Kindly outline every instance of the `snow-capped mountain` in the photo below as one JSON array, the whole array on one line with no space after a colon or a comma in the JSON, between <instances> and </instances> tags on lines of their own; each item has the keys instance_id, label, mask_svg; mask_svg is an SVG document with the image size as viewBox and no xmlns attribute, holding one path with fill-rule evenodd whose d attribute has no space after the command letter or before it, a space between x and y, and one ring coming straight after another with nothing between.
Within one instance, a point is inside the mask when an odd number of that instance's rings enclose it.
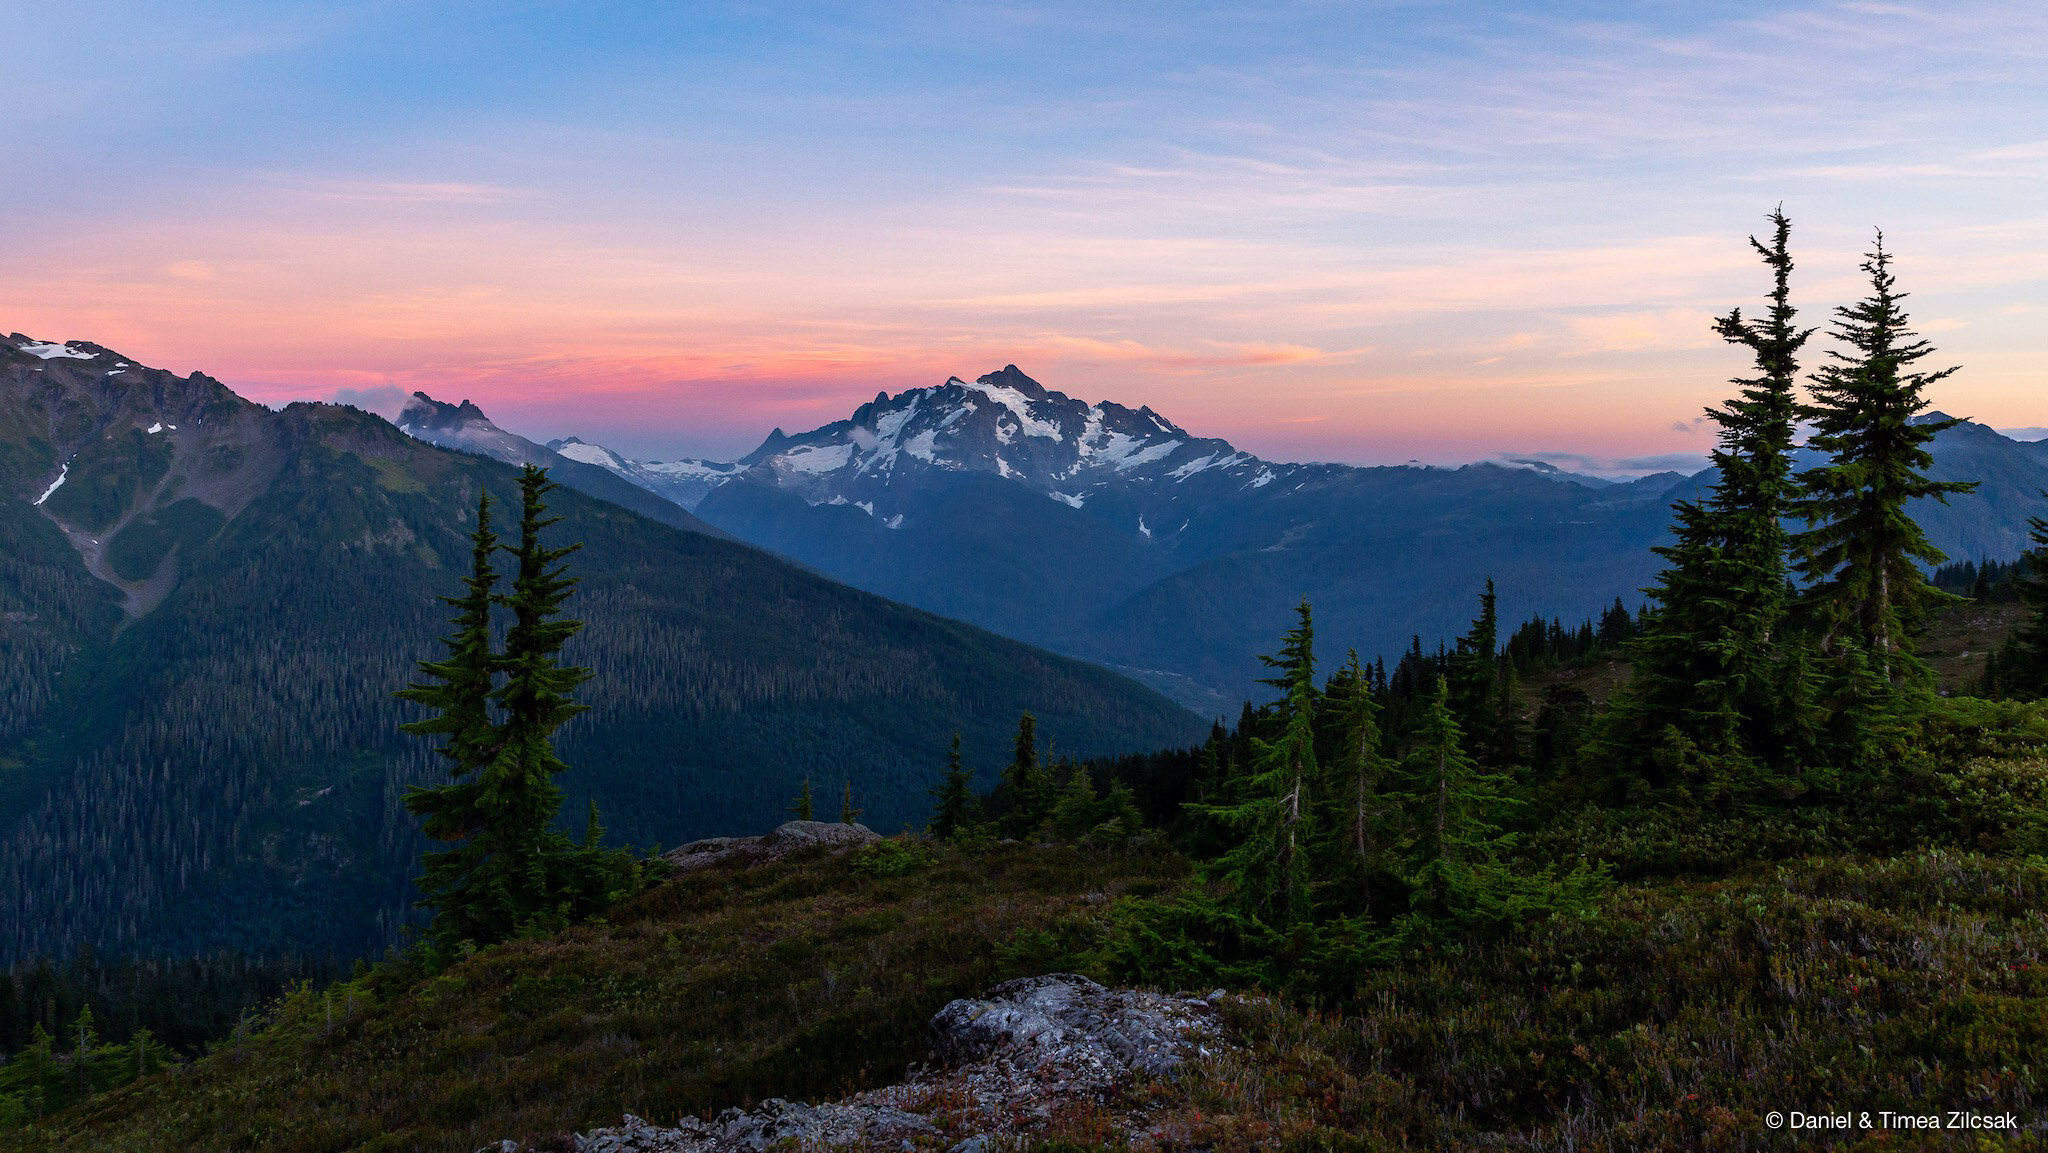
<instances>
[{"instance_id":1,"label":"snow-capped mountain","mask_svg":"<svg viewBox=\"0 0 2048 1153\"><path fill-rule=\"evenodd\" d=\"M1094 405L1050 390L1011 365L970 382L954 377L937 386L880 394L844 420L792 436L774 429L760 447L736 463L699 460L637 461L574 437L549 442L548 447L569 458L605 468L693 509L719 487L742 476L798 496L811 504L850 504L867 510L889 504L897 481L931 471L979 472L1013 480L1069 507L1081 508L1096 490L1181 483L1206 472L1248 488L1260 487L1301 466L1272 466L1217 439L1193 436L1147 407L1132 409L1108 400Z\"/></svg>"},{"instance_id":2,"label":"snow-capped mountain","mask_svg":"<svg viewBox=\"0 0 2048 1153\"><path fill-rule=\"evenodd\" d=\"M844 419L794 436L778 429L741 461L641 462L572 438L550 444L558 453L684 503L710 524L853 585L1126 671L1206 713L1227 712L1256 686L1258 652L1269 650L1304 596L1314 602L1324 651L1393 656L1417 633L1429 643L1462 630L1488 575L1496 579L1506 620L1539 613L1580 620L1651 583L1672 499L1705 490L1712 477L1665 474L1624 482L1593 481L1522 459L1450 469L1266 462L1219 439L1194 435L1150 408L1072 399L1009 366L981 377L877 396ZM2012 557L2022 548L2036 489L2048 486L2048 447L2016 443L1980 425L1957 426L1936 441L1937 477L1987 480L1979 494L1915 510L1938 545L1958 557Z\"/></svg>"},{"instance_id":3,"label":"snow-capped mountain","mask_svg":"<svg viewBox=\"0 0 2048 1153\"><path fill-rule=\"evenodd\" d=\"M549 469L552 478L568 487L620 505L662 523L715 536L727 535L698 519L679 503L660 493L650 495L636 477L615 475L619 471L608 466L598 467L502 429L466 398L457 405L438 401L421 391L408 400L395 423L407 434L421 441L517 465L535 465Z\"/></svg>"},{"instance_id":4,"label":"snow-capped mountain","mask_svg":"<svg viewBox=\"0 0 2048 1153\"><path fill-rule=\"evenodd\" d=\"M1081 507L1092 492L1103 487L1179 482L1212 469L1249 485L1267 483L1264 463L1218 439L1195 437L1145 406L1134 410L1108 400L1094 405L1048 390L1012 365L971 382L952 377L940 386L909 390L892 398L883 392L847 419L791 438L777 431L743 463L772 474L778 487L815 502L885 493L899 475L930 469L985 472L1016 481L1073 507Z\"/></svg>"},{"instance_id":5,"label":"snow-capped mountain","mask_svg":"<svg viewBox=\"0 0 2048 1153\"><path fill-rule=\"evenodd\" d=\"M745 467L737 463L684 459L669 461L633 461L603 446L587 443L573 436L548 442L547 447L568 459L606 469L688 509L694 509L710 491L736 476Z\"/></svg>"}]
</instances>

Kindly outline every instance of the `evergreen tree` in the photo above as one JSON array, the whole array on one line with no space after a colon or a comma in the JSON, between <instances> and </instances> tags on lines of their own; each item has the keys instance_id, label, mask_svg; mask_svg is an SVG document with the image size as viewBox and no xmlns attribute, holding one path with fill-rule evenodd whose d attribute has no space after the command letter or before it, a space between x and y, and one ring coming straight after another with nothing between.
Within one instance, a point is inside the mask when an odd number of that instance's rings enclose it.
<instances>
[{"instance_id":1,"label":"evergreen tree","mask_svg":"<svg viewBox=\"0 0 2048 1153\"><path fill-rule=\"evenodd\" d=\"M1141 831L1144 826L1144 818L1131 787L1123 780L1119 779L1112 782L1109 794L1102 804L1102 818L1090 832L1090 838L1100 842L1114 843L1124 841Z\"/></svg>"},{"instance_id":2,"label":"evergreen tree","mask_svg":"<svg viewBox=\"0 0 2048 1153\"><path fill-rule=\"evenodd\" d=\"M515 561L510 595L495 596L487 501L480 501L471 577L461 598L448 660L421 665L438 683L411 686L398 695L442 710L439 716L405 726L411 732L447 734L443 755L452 761L453 783L408 791L407 807L424 817L429 835L458 843L450 850L428 852L420 885L424 904L437 910L431 936L442 946L500 941L533 925L580 917L603 907L632 887L636 873L629 856L594 844L579 846L554 828L564 794L553 778L567 768L552 748L553 732L583 709L569 694L590 676L589 670L560 663L560 650L582 623L561 618L562 607L576 583L561 562L578 547L547 548L539 535L557 520L546 516L545 497L554 487L543 470L529 466L521 475L520 539L509 551ZM503 605L512 617L501 656L490 652L490 608ZM493 691L487 688L497 674L504 679ZM490 704L500 719L492 724Z\"/></svg>"},{"instance_id":3,"label":"evergreen tree","mask_svg":"<svg viewBox=\"0 0 2048 1153\"><path fill-rule=\"evenodd\" d=\"M1309 784L1317 774L1314 723L1318 695L1314 688L1313 633L1310 605L1304 600L1298 608L1300 624L1285 634L1280 655L1261 656L1261 660L1280 674L1263 682L1287 690L1281 705L1280 731L1273 741L1252 737L1250 770L1241 782L1242 799L1198 808L1238 833L1236 844L1213 863L1208 872L1229 882L1244 913L1271 926L1285 926L1308 919L1308 869L1303 850L1313 831L1305 825L1309 810Z\"/></svg>"},{"instance_id":4,"label":"evergreen tree","mask_svg":"<svg viewBox=\"0 0 2048 1153\"><path fill-rule=\"evenodd\" d=\"M940 784L934 791L936 810L931 826L931 835L941 841L952 841L966 828L971 816L973 798L970 788L971 774L962 761L960 734L956 732L953 736L949 752L946 772Z\"/></svg>"},{"instance_id":5,"label":"evergreen tree","mask_svg":"<svg viewBox=\"0 0 2048 1153\"><path fill-rule=\"evenodd\" d=\"M1329 771L1326 790L1331 819L1324 823L1323 834L1330 844L1329 865L1321 871L1335 885L1352 891L1338 898L1340 904L1355 904L1360 911L1371 911L1373 896L1372 882L1378 870L1388 806L1382 792L1388 760L1382 749L1378 722L1379 710L1369 669L1361 668L1355 650L1344 669L1330 681L1324 696L1336 729L1338 750Z\"/></svg>"},{"instance_id":6,"label":"evergreen tree","mask_svg":"<svg viewBox=\"0 0 2048 1153\"><path fill-rule=\"evenodd\" d=\"M1634 619L1625 606L1621 597L1617 596L1612 605L1601 613L1596 631L1597 639L1602 646L1618 647L1628 641L1634 635Z\"/></svg>"},{"instance_id":7,"label":"evergreen tree","mask_svg":"<svg viewBox=\"0 0 2048 1153\"><path fill-rule=\"evenodd\" d=\"M1912 639L1931 608L1960 599L1935 589L1918 566L1945 560L1906 511L1911 500L1971 491L1975 482L1934 482L1924 472L1933 462L1927 445L1956 419L1915 420L1929 405L1923 390L1958 370L1918 371L1912 367L1933 352L1931 344L1910 332L1881 232L1861 268L1870 276L1870 294L1856 304L1837 308L1833 333L1850 351L1831 351L1832 361L1813 377L1813 401L1802 413L1815 427L1807 445L1829 454L1829 462L1802 474L1800 512L1810 526L1793 539L1799 571L1809 584L1805 599L1824 653L1835 654L1854 648L1866 653L1880 684L1924 690L1931 687L1931 673L1915 654Z\"/></svg>"},{"instance_id":8,"label":"evergreen tree","mask_svg":"<svg viewBox=\"0 0 2048 1153\"><path fill-rule=\"evenodd\" d=\"M430 679L397 692L397 697L439 710L435 716L401 725L405 732L445 738L436 751L448 762L450 783L408 789L404 799L407 810L421 817L425 836L454 847L425 852L418 887L424 895L418 904L436 911L456 935L475 928L466 910L486 902L502 903L480 871L488 849L480 838L490 814L482 799L481 771L492 757L500 735L492 714L493 681L498 668L491 630L497 575L493 562L498 539L491 526L489 492L479 496L476 528L471 534L473 564L462 596L440 598L457 609L454 635L444 640L449 653L447 660L421 663L421 671Z\"/></svg>"},{"instance_id":9,"label":"evergreen tree","mask_svg":"<svg viewBox=\"0 0 2048 1153\"><path fill-rule=\"evenodd\" d=\"M1499 709L1498 624L1494 581L1489 577L1481 597L1481 614L1471 624L1468 632L1457 640L1449 667L1450 706L1474 748L1492 752Z\"/></svg>"},{"instance_id":10,"label":"evergreen tree","mask_svg":"<svg viewBox=\"0 0 2048 1153\"><path fill-rule=\"evenodd\" d=\"M793 813L795 820L808 822L814 820L814 798L811 778L807 775L803 780L800 792L787 811Z\"/></svg>"},{"instance_id":11,"label":"evergreen tree","mask_svg":"<svg viewBox=\"0 0 2048 1153\"><path fill-rule=\"evenodd\" d=\"M1637 744L1644 735L1673 725L1691 742L1712 752L1731 752L1764 743L1763 734L1776 724L1775 667L1790 595L1786 566L1787 537L1781 525L1794 501L1792 454L1797 406L1798 356L1812 330L1795 327L1796 309L1790 304L1789 220L1776 210L1769 245L1752 236L1750 244L1773 274L1768 309L1761 319L1746 318L1738 307L1714 321L1717 334L1752 351L1755 375L1735 378L1738 395L1705 414L1720 430L1712 461L1719 478L1708 498L1675 505L1674 543L1653 550L1668 563L1656 586L1646 590L1658 604L1631 647L1633 677L1623 711L1634 711ZM1744 742L1744 717L1754 721Z\"/></svg>"},{"instance_id":12,"label":"evergreen tree","mask_svg":"<svg viewBox=\"0 0 2048 1153\"><path fill-rule=\"evenodd\" d=\"M857 823L864 810L854 807L850 778L844 784L840 817L840 823L848 825L853 825Z\"/></svg>"},{"instance_id":13,"label":"evergreen tree","mask_svg":"<svg viewBox=\"0 0 2048 1153\"><path fill-rule=\"evenodd\" d=\"M1013 803L1005 823L1007 831L1015 836L1028 837L1035 832L1050 811L1050 799L1039 763L1035 732L1035 717L1028 712L1020 716L1018 731L1015 741L1013 760L1003 773L1003 782L1008 786Z\"/></svg>"},{"instance_id":14,"label":"evergreen tree","mask_svg":"<svg viewBox=\"0 0 2048 1153\"><path fill-rule=\"evenodd\" d=\"M1493 819L1506 800L1504 776L1484 772L1463 749L1463 735L1449 706L1450 688L1442 679L1425 712L1420 744L1405 763L1413 789L1409 798L1415 829L1410 848L1411 907L1435 927L1457 927L1512 916L1514 883L1499 857L1514 841Z\"/></svg>"},{"instance_id":15,"label":"evergreen tree","mask_svg":"<svg viewBox=\"0 0 2048 1153\"><path fill-rule=\"evenodd\" d=\"M1087 767L1068 763L1064 785L1060 789L1050 816L1056 834L1063 840L1079 841L1097 824L1097 795Z\"/></svg>"}]
</instances>

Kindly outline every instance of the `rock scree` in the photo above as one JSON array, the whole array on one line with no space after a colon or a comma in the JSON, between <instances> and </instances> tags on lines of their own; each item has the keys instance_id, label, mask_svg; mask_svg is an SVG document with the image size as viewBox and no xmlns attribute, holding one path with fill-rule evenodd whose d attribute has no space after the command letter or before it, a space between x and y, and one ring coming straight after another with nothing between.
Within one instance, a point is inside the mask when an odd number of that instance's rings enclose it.
<instances>
[{"instance_id":1,"label":"rock scree","mask_svg":"<svg viewBox=\"0 0 2048 1153\"><path fill-rule=\"evenodd\" d=\"M1004 982L980 999L953 1000L931 1019L928 1030L933 1062L905 1082L817 1106L773 1098L747 1110L729 1109L710 1122L688 1117L673 1126L658 1126L629 1114L621 1125L574 1136L576 1153L720 1153L781 1148L951 1149L974 1153L1053 1127L1063 1113L1118 1105L1119 1093L1138 1077L1172 1079L1186 1062L1208 1055L1223 1044L1216 1008L1222 991L1201 998L1109 989L1081 975L1060 973ZM1127 1140L1148 1127L1145 1106L1125 1103L1112 1122ZM520 1147L509 1141L478 1153L511 1153Z\"/></svg>"},{"instance_id":2,"label":"rock scree","mask_svg":"<svg viewBox=\"0 0 2048 1153\"><path fill-rule=\"evenodd\" d=\"M729 861L753 865L775 861L798 851L819 846L828 846L836 850L855 848L881 840L880 836L865 825L815 821L789 821L765 835L748 837L717 837L694 841L663 854L662 858L678 872L690 872Z\"/></svg>"}]
</instances>

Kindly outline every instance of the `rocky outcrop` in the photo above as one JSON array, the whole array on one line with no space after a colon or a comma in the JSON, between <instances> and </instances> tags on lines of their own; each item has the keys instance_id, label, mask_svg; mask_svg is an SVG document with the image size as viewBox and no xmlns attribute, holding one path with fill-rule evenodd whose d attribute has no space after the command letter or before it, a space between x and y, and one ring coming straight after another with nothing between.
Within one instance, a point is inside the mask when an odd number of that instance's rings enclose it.
<instances>
[{"instance_id":1,"label":"rocky outcrop","mask_svg":"<svg viewBox=\"0 0 2048 1153\"><path fill-rule=\"evenodd\" d=\"M709 838L689 843L663 854L663 859L679 872L689 872L730 861L752 865L776 860L802 850L823 846L839 850L854 848L880 840L880 836L864 825L813 821L791 821L762 836Z\"/></svg>"},{"instance_id":2,"label":"rocky outcrop","mask_svg":"<svg viewBox=\"0 0 2048 1153\"><path fill-rule=\"evenodd\" d=\"M1145 1105L1119 1101L1123 1090L1138 1078L1174 1078L1184 1066L1222 1044L1215 1008L1222 992L1198 999L1108 988L1075 974L1054 974L998 984L984 999L955 1000L933 1017L928 1027L934 1064L906 1082L818 1106L772 1099L748 1110L730 1109L711 1122L688 1118L672 1127L655 1126L629 1114L624 1124L575 1137L577 1153L717 1153L783 1148L946 1148L976 1151L997 1147L1006 1139L1052 1130L1063 1115L1084 1109L1099 1121L1105 1116L1125 1140L1147 1129L1149 1118Z\"/></svg>"},{"instance_id":3,"label":"rocky outcrop","mask_svg":"<svg viewBox=\"0 0 2048 1153\"><path fill-rule=\"evenodd\" d=\"M882 1146L900 1147L904 1141L937 1133L931 1122L920 1116L883 1105L827 1104L815 1106L772 1098L748 1110L728 1109L711 1123L685 1117L674 1127L656 1126L629 1114L622 1125L576 1137L577 1153L721 1153L798 1147L841 1149Z\"/></svg>"}]
</instances>

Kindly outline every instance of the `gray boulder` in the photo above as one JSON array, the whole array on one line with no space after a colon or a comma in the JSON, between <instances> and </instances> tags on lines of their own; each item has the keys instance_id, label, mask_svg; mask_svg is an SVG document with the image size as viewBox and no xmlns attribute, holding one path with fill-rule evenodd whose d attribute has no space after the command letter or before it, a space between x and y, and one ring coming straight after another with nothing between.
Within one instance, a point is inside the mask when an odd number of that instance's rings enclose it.
<instances>
[{"instance_id":1,"label":"gray boulder","mask_svg":"<svg viewBox=\"0 0 2048 1153\"><path fill-rule=\"evenodd\" d=\"M688 843L662 856L677 872L689 872L730 861L754 865L776 860L798 851L820 846L843 850L878 841L880 836L864 825L813 821L791 821L762 836L708 838Z\"/></svg>"},{"instance_id":2,"label":"gray boulder","mask_svg":"<svg viewBox=\"0 0 2048 1153\"><path fill-rule=\"evenodd\" d=\"M1000 1056L1021 1067L1061 1067L1088 1079L1116 1081L1135 1071L1154 1077L1171 1075L1191 1055L1202 1053L1201 1038L1213 1032L1214 1011L1208 1002L1126 990L1113 991L1078 974L1059 973L998 984L983 1000L956 999L932 1018L927 1031L935 1060L959 1066Z\"/></svg>"},{"instance_id":3,"label":"gray boulder","mask_svg":"<svg viewBox=\"0 0 2048 1153\"><path fill-rule=\"evenodd\" d=\"M1214 1001L1110 989L1076 974L1054 974L998 984L983 998L952 1001L931 1019L928 1030L934 1065L901 1083L817 1106L771 1098L750 1110L729 1109L710 1123L687 1117L673 1127L659 1127L627 1114L624 1124L576 1137L578 1153L750 1153L766 1149L899 1148L941 1135L969 1153L983 1153L1044 1128L1063 1110L1098 1108L1137 1076L1170 1077L1221 1043ZM849 830L849 826L796 822L768 836L799 847L820 843L863 843L847 833L829 834L825 841L807 839L812 829ZM1119 1120L1126 1137L1149 1124L1143 1108Z\"/></svg>"}]
</instances>

